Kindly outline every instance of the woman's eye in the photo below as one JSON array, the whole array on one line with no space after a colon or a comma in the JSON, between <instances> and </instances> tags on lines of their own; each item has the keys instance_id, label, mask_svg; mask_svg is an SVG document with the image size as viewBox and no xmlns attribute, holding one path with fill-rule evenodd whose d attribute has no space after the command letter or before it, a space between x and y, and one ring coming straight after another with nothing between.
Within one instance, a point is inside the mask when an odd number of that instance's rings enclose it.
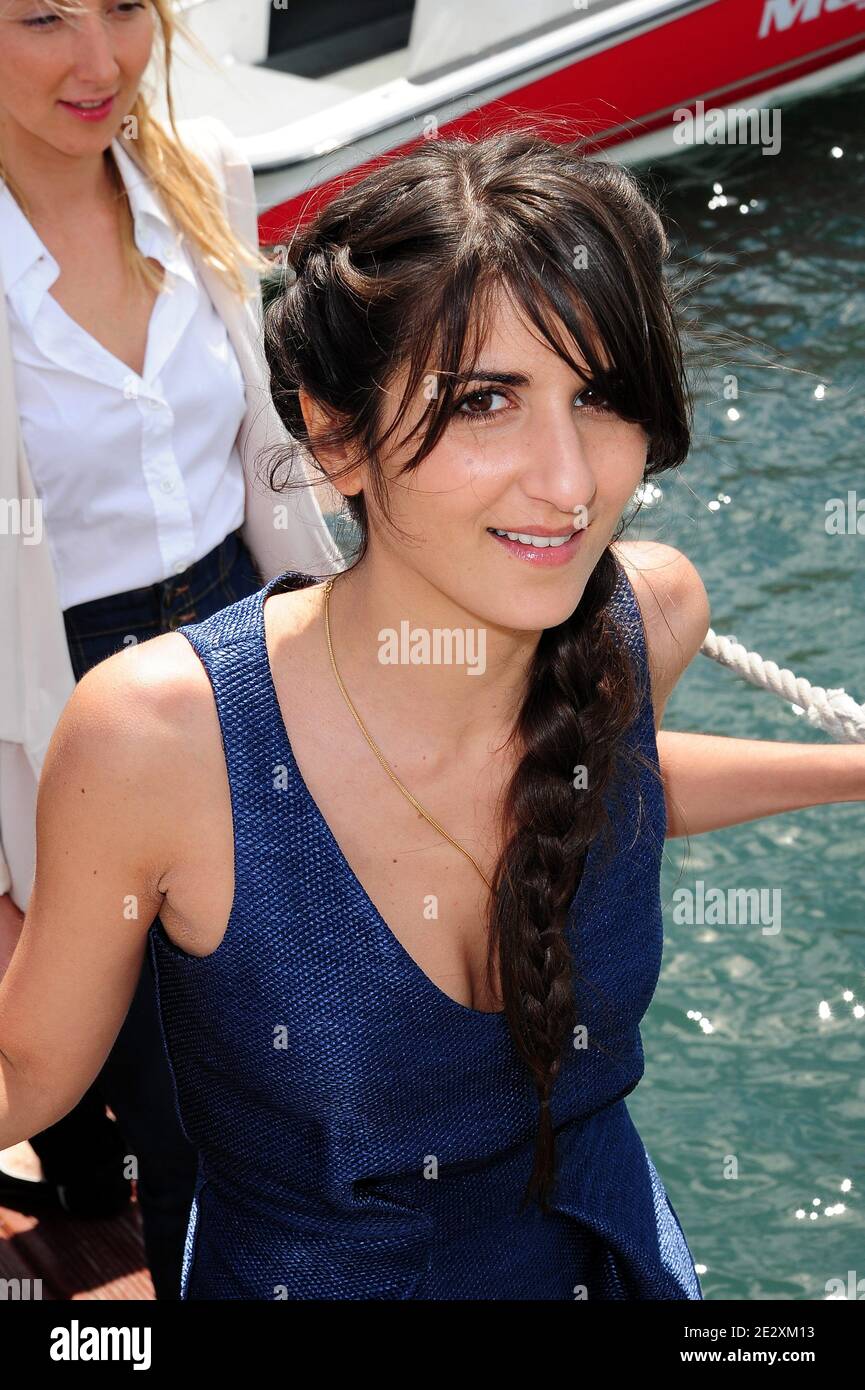
<instances>
[{"instance_id":1,"label":"woman's eye","mask_svg":"<svg viewBox=\"0 0 865 1390\"><path fill-rule=\"evenodd\" d=\"M502 413L502 409L483 409L483 403L487 402L492 398L497 398L507 403L507 397L501 392L488 387L487 389L474 391L464 396L457 404L456 413L473 420L485 420L491 416ZM467 405L480 408L462 409Z\"/></svg>"},{"instance_id":2,"label":"woman's eye","mask_svg":"<svg viewBox=\"0 0 865 1390\"><path fill-rule=\"evenodd\" d=\"M476 423L483 423L509 410L508 396L503 392L490 387L470 392L462 397L455 407L455 413ZM579 404L582 413L590 413L602 415L615 414L614 409L609 400L597 387L587 386L575 397L575 403ZM496 400L502 403L498 406L494 406L490 403Z\"/></svg>"},{"instance_id":3,"label":"woman's eye","mask_svg":"<svg viewBox=\"0 0 865 1390\"><path fill-rule=\"evenodd\" d=\"M24 26L36 29L45 29L55 26L60 20L60 16L55 13L46 13L22 21ZM122 0L122 2L112 7L114 12L124 18L130 17L136 10L143 10L145 6L142 0Z\"/></svg>"},{"instance_id":4,"label":"woman's eye","mask_svg":"<svg viewBox=\"0 0 865 1390\"><path fill-rule=\"evenodd\" d=\"M594 397L585 404L582 408L602 413L613 413L613 408L608 399L596 388L590 386L583 389L575 399L579 401L587 396Z\"/></svg>"}]
</instances>

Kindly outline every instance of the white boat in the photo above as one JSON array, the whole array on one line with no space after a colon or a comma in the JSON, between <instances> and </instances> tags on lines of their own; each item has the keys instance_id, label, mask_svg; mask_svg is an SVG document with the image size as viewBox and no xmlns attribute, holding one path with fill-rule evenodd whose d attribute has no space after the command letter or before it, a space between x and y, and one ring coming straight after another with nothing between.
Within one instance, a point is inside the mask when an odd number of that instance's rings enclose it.
<instances>
[{"instance_id":1,"label":"white boat","mask_svg":"<svg viewBox=\"0 0 865 1390\"><path fill-rule=\"evenodd\" d=\"M262 243L278 241L285 228L314 210L348 172L435 133L469 131L528 117L541 127L546 113L573 117L598 151L612 148L620 162L639 162L683 148L684 116L783 105L806 93L865 71L865 0L313 0L179 0L177 8L214 60L208 64L186 44L179 45L172 73L177 116L219 115L239 138L255 171Z\"/></svg>"}]
</instances>

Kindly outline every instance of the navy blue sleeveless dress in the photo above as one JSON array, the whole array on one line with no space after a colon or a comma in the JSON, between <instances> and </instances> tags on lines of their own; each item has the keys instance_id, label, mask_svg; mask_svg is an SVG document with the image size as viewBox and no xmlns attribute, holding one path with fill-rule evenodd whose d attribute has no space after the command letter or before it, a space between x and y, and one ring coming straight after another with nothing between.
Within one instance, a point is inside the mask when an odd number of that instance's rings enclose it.
<instances>
[{"instance_id":1,"label":"navy blue sleeveless dress","mask_svg":"<svg viewBox=\"0 0 865 1390\"><path fill-rule=\"evenodd\" d=\"M589 851L568 920L568 935L583 993L588 1045L569 1047L551 1099L558 1175L549 1213L520 1205L531 1167L538 1110L534 1089L501 1013L480 1012L453 1000L431 981L393 935L351 869L298 770L280 712L264 639L266 596L319 581L291 571L203 621L179 627L204 664L214 691L230 784L235 852L235 894L226 934L213 954L195 958L171 942L158 916L148 933L163 1030L182 1126L198 1154L198 1173L186 1240L181 1289L182 1299L654 1300L703 1298L694 1264L674 1209L624 1103L645 1069L639 1025L656 987L663 952L659 876L666 824L662 786L649 770L658 764L641 615L622 565L611 608L642 679L642 706L625 743L648 761L612 783L614 844L599 836ZM375 770L370 776L370 811L374 814Z\"/></svg>"}]
</instances>

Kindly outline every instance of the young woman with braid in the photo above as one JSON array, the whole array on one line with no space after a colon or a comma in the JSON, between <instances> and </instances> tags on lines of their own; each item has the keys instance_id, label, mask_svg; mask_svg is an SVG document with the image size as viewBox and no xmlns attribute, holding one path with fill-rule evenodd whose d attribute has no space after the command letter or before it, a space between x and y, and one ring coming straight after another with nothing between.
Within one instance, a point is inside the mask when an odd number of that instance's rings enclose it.
<instances>
[{"instance_id":1,"label":"young woman with braid","mask_svg":"<svg viewBox=\"0 0 865 1390\"><path fill-rule=\"evenodd\" d=\"M863 793L863 751L672 735L659 758L663 704L708 629L706 592L692 564L672 547L622 543L625 515L640 482L680 465L688 453L690 412L663 225L629 172L519 129L482 138L432 140L341 191L287 246L285 280L264 324L274 403L289 431L342 494L361 538L352 567L330 579L289 570L221 612L112 657L83 677L65 711L42 776L36 885L20 945L0 989L0 1146L63 1114L98 1070L123 1016L146 947L151 953L180 1113L199 1160L181 1287L185 1299L701 1299L699 1281L678 1218L625 1106L644 1069L639 1025L655 990L663 947L658 875L665 838ZM273 487L293 487L277 457Z\"/></svg>"}]
</instances>

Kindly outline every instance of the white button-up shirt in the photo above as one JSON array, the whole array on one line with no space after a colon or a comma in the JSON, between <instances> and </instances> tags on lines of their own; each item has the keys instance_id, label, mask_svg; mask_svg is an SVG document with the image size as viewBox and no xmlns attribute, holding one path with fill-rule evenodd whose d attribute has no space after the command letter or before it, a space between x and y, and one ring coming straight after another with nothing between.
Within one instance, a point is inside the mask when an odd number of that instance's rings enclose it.
<instances>
[{"instance_id":1,"label":"white button-up shirt","mask_svg":"<svg viewBox=\"0 0 865 1390\"><path fill-rule=\"evenodd\" d=\"M217 313L151 184L116 139L111 146L129 198L137 247L164 266L164 280L150 317L143 374L136 374L74 321L48 292L61 270L4 184L0 183L0 266L5 286L20 424L35 486L41 501L62 608L158 582L177 574L216 546L244 521L244 479L236 438L246 410L243 376L222 319Z\"/></svg>"}]
</instances>

